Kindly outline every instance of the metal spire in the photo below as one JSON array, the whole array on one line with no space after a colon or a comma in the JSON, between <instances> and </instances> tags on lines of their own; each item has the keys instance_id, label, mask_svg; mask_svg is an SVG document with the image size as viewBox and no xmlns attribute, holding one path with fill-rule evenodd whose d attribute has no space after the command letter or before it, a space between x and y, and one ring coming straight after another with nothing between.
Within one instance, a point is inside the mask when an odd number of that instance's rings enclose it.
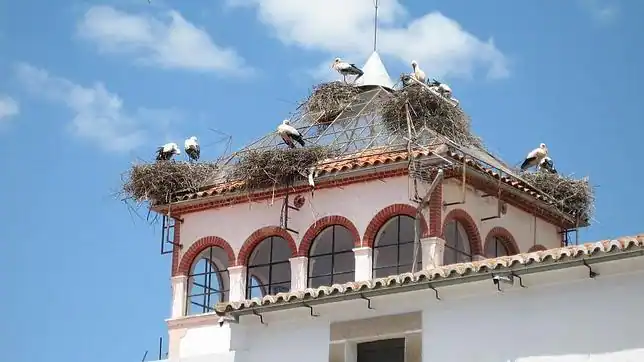
<instances>
[{"instance_id":1,"label":"metal spire","mask_svg":"<svg viewBox=\"0 0 644 362\"><path fill-rule=\"evenodd\" d=\"M378 22L378 14L379 0L374 0L374 11L375 9L374 16L374 30L373 49L375 53L377 50L377 42Z\"/></svg>"}]
</instances>

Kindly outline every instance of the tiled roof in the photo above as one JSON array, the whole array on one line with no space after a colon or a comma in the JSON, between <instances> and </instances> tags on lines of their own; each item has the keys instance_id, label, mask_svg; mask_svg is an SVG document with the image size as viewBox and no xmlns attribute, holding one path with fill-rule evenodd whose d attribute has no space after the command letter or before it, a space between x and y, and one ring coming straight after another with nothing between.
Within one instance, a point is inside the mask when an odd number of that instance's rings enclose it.
<instances>
[{"instance_id":1,"label":"tiled roof","mask_svg":"<svg viewBox=\"0 0 644 362\"><path fill-rule=\"evenodd\" d=\"M392 150L388 148L379 147L361 152L358 156L350 155L331 159L320 162L317 167L317 176L322 176L334 173L339 173L362 168L374 167L380 165L385 165L408 160L408 150ZM438 145L436 153L442 154L447 157L462 162L464 159L469 166L513 188L518 191L548 204L555 204L553 200L517 178L505 176L500 173L494 168L485 165L471 158L450 150L445 153L448 147ZM217 185L202 191L177 196L177 201L185 201L221 195L241 191L245 185L245 181L232 181ZM433 154L429 151L416 150L411 152L416 159Z\"/></svg>"},{"instance_id":2,"label":"tiled roof","mask_svg":"<svg viewBox=\"0 0 644 362\"><path fill-rule=\"evenodd\" d=\"M491 273L508 273L515 272L520 275L542 271L551 267L555 269L581 265L584 261L590 264L604 260L644 255L644 233L634 236L585 244L483 260L475 262L447 265L434 269L380 278L362 282L352 282L277 294L248 300L219 303L216 307L217 314L223 315L229 313L306 303L320 303L337 301L341 299L359 298L364 294L392 289L403 291L408 287L424 285L436 287L471 281L477 281L489 277Z\"/></svg>"}]
</instances>

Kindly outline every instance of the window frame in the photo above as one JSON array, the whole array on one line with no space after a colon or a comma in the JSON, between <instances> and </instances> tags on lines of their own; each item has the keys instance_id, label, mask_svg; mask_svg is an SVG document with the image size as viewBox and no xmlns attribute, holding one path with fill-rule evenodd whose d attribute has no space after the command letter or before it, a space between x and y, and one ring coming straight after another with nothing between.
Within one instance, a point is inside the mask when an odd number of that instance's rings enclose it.
<instances>
[{"instance_id":1,"label":"window frame","mask_svg":"<svg viewBox=\"0 0 644 362\"><path fill-rule=\"evenodd\" d=\"M336 257L339 255L350 254L354 255L353 248L354 241L351 237L347 240L351 246L349 249L340 251L335 251L336 247L336 228L343 228L350 236L350 231L346 226L339 224L335 224L327 226L319 232L313 240L309 248L307 255L308 258L307 263L307 287L311 287L312 283L312 280L325 277L331 277L331 283L329 286L334 284L335 278L337 276L351 274L353 275L353 280L355 280L355 258L353 258L352 267L350 271L340 272L335 272L335 267ZM330 228L332 228L331 233L331 252L312 255L313 250L315 249L316 243L320 241L319 237ZM313 271L312 262L317 258L329 257L331 257L331 265L330 272L325 274L313 275Z\"/></svg>"},{"instance_id":2,"label":"window frame","mask_svg":"<svg viewBox=\"0 0 644 362\"><path fill-rule=\"evenodd\" d=\"M458 259L459 254L464 256L469 260L464 262L472 262L474 259L474 255L472 252L472 246L471 237L468 233L466 228L465 223L458 219L450 219L445 226L445 249L453 250L456 254L456 259L455 263L451 263L449 264L445 263L445 255L443 255L443 265L448 265L462 263ZM456 223L455 231L456 236L455 247L450 244L450 240L449 235L446 234L450 223ZM466 239L462 245L467 245L468 252L463 251L458 249L458 247L461 235L459 231L459 225L461 225Z\"/></svg>"},{"instance_id":3,"label":"window frame","mask_svg":"<svg viewBox=\"0 0 644 362\"><path fill-rule=\"evenodd\" d=\"M273 261L273 254L275 239L278 239L284 242L290 252L290 248L288 242L284 237L277 235L272 235L263 239L253 247L249 256L246 268L246 286L245 295L247 299L251 299L252 291L256 290L260 290L262 294L261 297L274 294L271 294L273 288L287 283L289 284L288 291L290 291L292 280L290 272L290 257L285 260L279 261ZM252 264L253 253L265 242L269 242L269 263ZM273 271L277 265L282 265L287 263L289 266L288 281L273 282ZM263 267L268 267L268 277L266 282L262 281L262 279L252 273L252 269L265 268ZM254 286L250 285L253 277L261 284Z\"/></svg>"},{"instance_id":4,"label":"window frame","mask_svg":"<svg viewBox=\"0 0 644 362\"><path fill-rule=\"evenodd\" d=\"M418 253L416 263L419 267L416 271L422 270L422 253L420 243L418 244L418 248L416 251L414 239L401 243L401 222L402 218L408 218L412 220L412 222L416 222L414 217L404 214L399 214L391 217L385 221L377 232L373 244L371 252L372 254L372 277L375 278L378 270L395 268L392 266L378 266L377 250L381 248L391 248L396 245L396 275L404 273L411 272L413 265L413 258L414 252ZM385 228L390 227L390 223L396 218L397 226L396 244L378 245L382 235L382 232ZM401 246L412 244L412 261L408 264L401 265L400 262ZM409 267L409 270L401 271L402 267L406 268Z\"/></svg>"},{"instance_id":5,"label":"window frame","mask_svg":"<svg viewBox=\"0 0 644 362\"><path fill-rule=\"evenodd\" d=\"M228 260L222 260L213 256L213 251L217 249L224 253L226 252L223 248L216 246L210 246L200 252L194 260L187 277L187 286L185 296L186 301L184 315L195 315L208 313L214 311L214 305L211 304L213 295L219 295L219 302L223 302L228 300L230 296L230 281L228 267ZM212 288L212 279L214 275L221 289ZM202 261L204 261L204 271L197 272L197 268ZM204 286L196 282L195 278L204 277ZM203 297L203 301L201 304L193 301L194 297ZM200 289L201 293L193 293L193 286L197 285ZM193 305L201 308L201 312L192 312Z\"/></svg>"}]
</instances>

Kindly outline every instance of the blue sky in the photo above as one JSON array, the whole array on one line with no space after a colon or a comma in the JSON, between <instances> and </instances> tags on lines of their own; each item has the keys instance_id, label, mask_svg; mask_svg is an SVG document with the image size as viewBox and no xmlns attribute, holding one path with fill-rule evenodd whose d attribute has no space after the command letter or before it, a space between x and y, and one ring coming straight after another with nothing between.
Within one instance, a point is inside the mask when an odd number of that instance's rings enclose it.
<instances>
[{"instance_id":1,"label":"blue sky","mask_svg":"<svg viewBox=\"0 0 644 362\"><path fill-rule=\"evenodd\" d=\"M151 158L156 145L197 134L203 146L203 158L216 157L222 149L213 144L221 137L208 129L213 127L232 136L236 148L272 130L319 79L328 78L328 65L337 55L362 65L371 51L371 0L327 1L263 0L181 1L165 0L62 1L22 0L0 4L0 137L6 150L2 163L5 186L1 188L4 251L0 253L3 319L0 346L8 361L109 362L139 359L147 348L154 356L158 337L167 333L164 321L170 312L169 256L159 256L159 229L134 218L111 194L119 187L120 176L136 158ZM408 61L416 59L429 76L446 80L473 120L473 127L492 149L514 165L540 142L546 142L560 172L588 175L597 188L597 211L594 225L580 234L584 242L641 232L643 194L637 191L644 175L638 164L644 109L639 86L644 80L641 18L644 5L636 1L600 0L532 1L410 1L382 0L380 53L392 77L408 70Z\"/></svg>"}]
</instances>

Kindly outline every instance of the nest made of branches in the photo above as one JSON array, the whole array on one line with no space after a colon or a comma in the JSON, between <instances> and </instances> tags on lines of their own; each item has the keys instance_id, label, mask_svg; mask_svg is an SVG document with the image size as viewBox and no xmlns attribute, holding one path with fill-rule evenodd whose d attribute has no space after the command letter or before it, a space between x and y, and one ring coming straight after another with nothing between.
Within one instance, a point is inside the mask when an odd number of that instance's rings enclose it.
<instances>
[{"instance_id":1,"label":"nest made of branches","mask_svg":"<svg viewBox=\"0 0 644 362\"><path fill-rule=\"evenodd\" d=\"M557 206L563 211L575 216L582 222L588 222L592 216L594 209L594 190L587 178L579 179L559 174L555 174L548 172L536 171L538 172L520 172L519 175L533 186L554 198L557 202Z\"/></svg>"},{"instance_id":2,"label":"nest made of branches","mask_svg":"<svg viewBox=\"0 0 644 362\"><path fill-rule=\"evenodd\" d=\"M200 188L206 186L214 179L217 174L218 168L217 164L205 162L193 163L169 160L146 164L134 164L126 175L124 175L121 193L124 199L132 200L138 203L146 201L152 204L162 204L170 202L173 195L178 192L182 191L195 192Z\"/></svg>"},{"instance_id":3,"label":"nest made of branches","mask_svg":"<svg viewBox=\"0 0 644 362\"><path fill-rule=\"evenodd\" d=\"M411 84L393 93L393 96L382 104L381 119L390 132L407 134L407 118L405 105L409 105L409 113L415 129L419 131L422 127L426 127L442 135L459 144L471 146L483 147L482 140L472 133L469 118L458 105L454 105L445 98L431 91L421 84Z\"/></svg>"},{"instance_id":4,"label":"nest made of branches","mask_svg":"<svg viewBox=\"0 0 644 362\"><path fill-rule=\"evenodd\" d=\"M356 86L338 81L319 84L314 87L308 99L304 102L306 111L310 114L315 115L317 124L327 124L333 121L342 111L346 107L353 101L360 92Z\"/></svg>"},{"instance_id":5,"label":"nest made of branches","mask_svg":"<svg viewBox=\"0 0 644 362\"><path fill-rule=\"evenodd\" d=\"M245 180L245 189L252 190L288 185L298 180L306 179L310 168L326 158L332 157L336 154L330 148L321 146L312 146L304 148L285 149L285 148L265 150L250 150L241 155L238 162L234 165L231 174L234 179Z\"/></svg>"}]
</instances>

